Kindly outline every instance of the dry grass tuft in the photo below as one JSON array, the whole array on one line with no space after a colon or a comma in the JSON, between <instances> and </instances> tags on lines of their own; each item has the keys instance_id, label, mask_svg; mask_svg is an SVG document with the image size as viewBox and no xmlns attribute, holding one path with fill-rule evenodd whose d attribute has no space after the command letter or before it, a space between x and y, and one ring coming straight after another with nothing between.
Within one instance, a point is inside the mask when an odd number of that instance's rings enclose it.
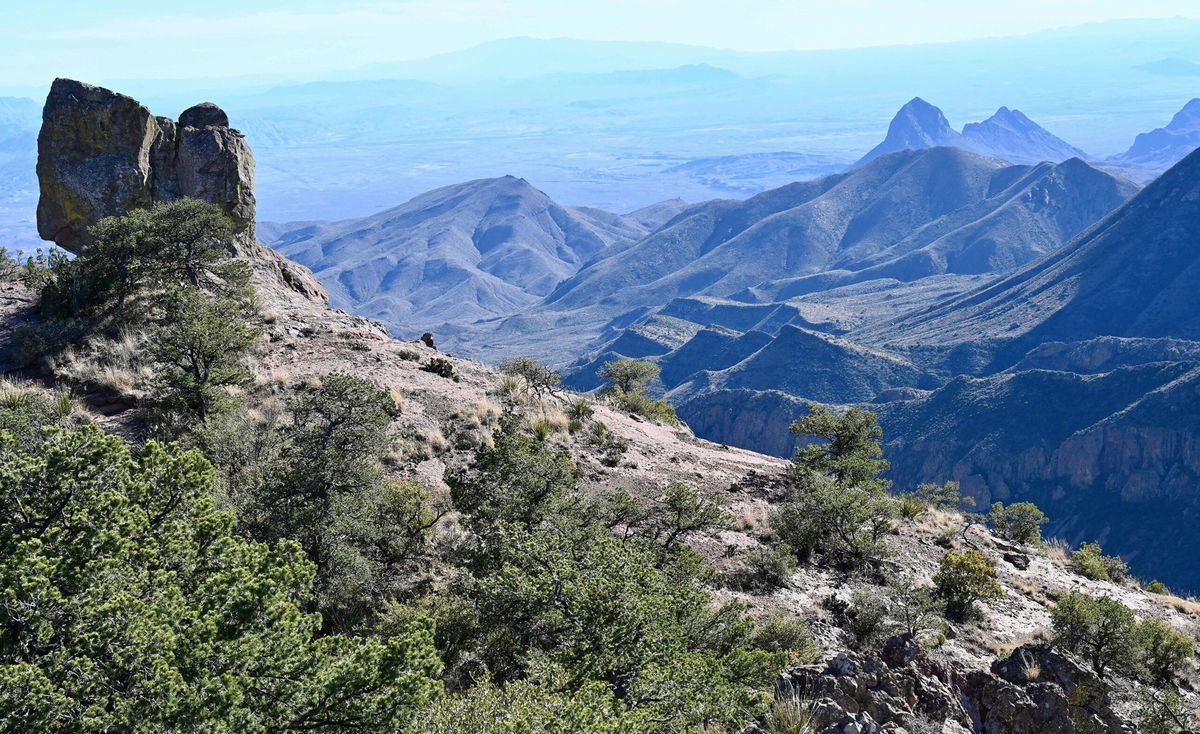
<instances>
[{"instance_id":1,"label":"dry grass tuft","mask_svg":"<svg viewBox=\"0 0 1200 734\"><path fill-rule=\"evenodd\" d=\"M1071 548L1068 542L1060 538L1054 538L1048 538L1043 541L1042 548L1043 555L1052 560L1067 563Z\"/></svg>"},{"instance_id":2,"label":"dry grass tuft","mask_svg":"<svg viewBox=\"0 0 1200 734\"><path fill-rule=\"evenodd\" d=\"M759 504L753 504L742 508L736 515L734 522L734 528L741 532L754 533L767 526L769 513L767 507Z\"/></svg>"}]
</instances>

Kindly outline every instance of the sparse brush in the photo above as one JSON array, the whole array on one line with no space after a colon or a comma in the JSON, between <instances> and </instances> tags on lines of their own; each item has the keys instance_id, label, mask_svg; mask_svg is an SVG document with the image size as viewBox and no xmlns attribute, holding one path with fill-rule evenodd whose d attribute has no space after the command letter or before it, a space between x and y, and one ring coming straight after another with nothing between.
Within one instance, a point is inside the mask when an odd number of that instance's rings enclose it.
<instances>
[{"instance_id":1,"label":"sparse brush","mask_svg":"<svg viewBox=\"0 0 1200 734\"><path fill-rule=\"evenodd\" d=\"M419 368L422 370L449 379L458 380L454 364L449 360L439 357L433 357Z\"/></svg>"},{"instance_id":2,"label":"sparse brush","mask_svg":"<svg viewBox=\"0 0 1200 734\"><path fill-rule=\"evenodd\" d=\"M817 723L815 719L815 702L804 698L799 694L794 692L787 696L776 700L763 720L763 731L767 734L815 734L817 730Z\"/></svg>"},{"instance_id":3,"label":"sparse brush","mask_svg":"<svg viewBox=\"0 0 1200 734\"><path fill-rule=\"evenodd\" d=\"M900 496L898 503L898 510L901 517L906 520L915 520L924 514L928 509L926 503L910 495Z\"/></svg>"},{"instance_id":4,"label":"sparse brush","mask_svg":"<svg viewBox=\"0 0 1200 734\"><path fill-rule=\"evenodd\" d=\"M591 418L594 414L594 410L589 401L585 398L580 397L571 401L566 408L566 415L573 420L583 422Z\"/></svg>"},{"instance_id":5,"label":"sparse brush","mask_svg":"<svg viewBox=\"0 0 1200 734\"><path fill-rule=\"evenodd\" d=\"M450 444L440 428L434 428L424 434L424 441L435 456L442 454L450 449Z\"/></svg>"},{"instance_id":6,"label":"sparse brush","mask_svg":"<svg viewBox=\"0 0 1200 734\"><path fill-rule=\"evenodd\" d=\"M420 361L421 357L420 353L414 350L400 349L394 354L398 359L406 361Z\"/></svg>"},{"instance_id":7,"label":"sparse brush","mask_svg":"<svg viewBox=\"0 0 1200 734\"><path fill-rule=\"evenodd\" d=\"M494 402L485 398L477 402L475 406L474 413L481 424L489 424L495 421L502 413L502 407Z\"/></svg>"},{"instance_id":8,"label":"sparse brush","mask_svg":"<svg viewBox=\"0 0 1200 734\"><path fill-rule=\"evenodd\" d=\"M539 441L546 442L555 432L555 428L549 421L543 418L531 422L530 428L534 435Z\"/></svg>"},{"instance_id":9,"label":"sparse brush","mask_svg":"<svg viewBox=\"0 0 1200 734\"><path fill-rule=\"evenodd\" d=\"M25 385L4 380L0 385L0 409L16 411L24 411L31 407L36 399L37 395L36 391Z\"/></svg>"},{"instance_id":10,"label":"sparse brush","mask_svg":"<svg viewBox=\"0 0 1200 734\"><path fill-rule=\"evenodd\" d=\"M75 411L77 407L70 391L62 389L55 391L52 401L52 404L55 412L61 419L65 419L71 416Z\"/></svg>"},{"instance_id":11,"label":"sparse brush","mask_svg":"<svg viewBox=\"0 0 1200 734\"><path fill-rule=\"evenodd\" d=\"M1066 561L1070 552L1070 545L1065 539L1054 537L1044 539L1041 548L1045 556L1054 560Z\"/></svg>"}]
</instances>

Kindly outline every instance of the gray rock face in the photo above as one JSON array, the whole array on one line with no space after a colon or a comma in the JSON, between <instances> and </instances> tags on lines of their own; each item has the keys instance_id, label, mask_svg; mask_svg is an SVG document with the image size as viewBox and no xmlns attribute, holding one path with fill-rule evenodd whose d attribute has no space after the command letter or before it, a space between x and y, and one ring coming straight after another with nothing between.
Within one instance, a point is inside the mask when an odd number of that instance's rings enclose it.
<instances>
[{"instance_id":1,"label":"gray rock face","mask_svg":"<svg viewBox=\"0 0 1200 734\"><path fill-rule=\"evenodd\" d=\"M182 197L192 197L218 205L232 218L246 245L253 243L255 210L253 156L243 134L229 127L228 117L213 103L204 103L186 110L178 124L166 117L156 117L133 98L74 80L56 79L46 100L38 143L38 174L41 192L37 213L39 235L75 253L87 240L87 229L99 219Z\"/></svg>"},{"instance_id":2,"label":"gray rock face","mask_svg":"<svg viewBox=\"0 0 1200 734\"><path fill-rule=\"evenodd\" d=\"M822 734L913 731L982 732L989 734L1073 734L1080 732L1133 733L1133 727L1113 711L1110 700L1093 672L1070 656L1047 645L1028 645L1018 648L1009 658L995 662L991 671L965 670L957 664L933 660L907 640L892 640L881 657L874 654L839 654L825 665L812 665L791 669L776 681L776 696L782 699L812 701L813 727ZM896 657L897 649L907 653Z\"/></svg>"},{"instance_id":3,"label":"gray rock face","mask_svg":"<svg viewBox=\"0 0 1200 734\"><path fill-rule=\"evenodd\" d=\"M210 102L203 102L184 111L179 118L179 125L185 127L229 127L230 123L227 114L215 104Z\"/></svg>"}]
</instances>

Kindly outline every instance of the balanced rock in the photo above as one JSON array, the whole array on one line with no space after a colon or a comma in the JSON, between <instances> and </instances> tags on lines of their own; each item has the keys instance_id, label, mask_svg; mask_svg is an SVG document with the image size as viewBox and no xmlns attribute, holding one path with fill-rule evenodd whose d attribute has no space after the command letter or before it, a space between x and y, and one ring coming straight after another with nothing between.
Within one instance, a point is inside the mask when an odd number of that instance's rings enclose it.
<instances>
[{"instance_id":1,"label":"balanced rock","mask_svg":"<svg viewBox=\"0 0 1200 734\"><path fill-rule=\"evenodd\" d=\"M234 222L242 242L248 246L255 240L254 158L242 133L229 127L228 116L213 103L202 103L185 111L178 124L166 117L157 117L133 98L74 80L55 79L46 101L38 144L38 173L41 193L37 211L39 235L75 253L87 242L87 228L102 218L124 214L131 210L188 196L218 205Z\"/></svg>"},{"instance_id":2,"label":"balanced rock","mask_svg":"<svg viewBox=\"0 0 1200 734\"><path fill-rule=\"evenodd\" d=\"M229 127L229 120L227 115L222 109L212 102L203 102L192 107L181 113L178 122L181 127Z\"/></svg>"}]
</instances>

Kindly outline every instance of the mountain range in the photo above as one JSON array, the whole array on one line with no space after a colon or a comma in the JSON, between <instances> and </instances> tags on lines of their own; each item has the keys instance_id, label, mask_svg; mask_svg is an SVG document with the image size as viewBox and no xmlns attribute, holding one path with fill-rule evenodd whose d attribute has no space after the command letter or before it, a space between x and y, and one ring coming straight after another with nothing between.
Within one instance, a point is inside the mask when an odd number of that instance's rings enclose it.
<instances>
[{"instance_id":1,"label":"mountain range","mask_svg":"<svg viewBox=\"0 0 1200 734\"><path fill-rule=\"evenodd\" d=\"M670 202L624 216L563 206L518 178L492 179L443 189L370 219L280 228L276 245L317 269L348 306L364 314L383 313L389 284L429 276L420 311L401 303L391 327L403 335L432 329L449 350L490 360L525 353L563 364L572 387L593 389L599 364L620 357L651 359L662 368L654 385L701 437L786 456L795 444L784 428L811 401L865 406L882 416L893 477L900 485L956 479L980 502L1034 500L1057 518L1053 532L1073 540L1096 537L1139 563L1139 568L1200 589L1200 577L1178 558L1184 546L1149 542L1164 527L1185 540L1200 507L1190 488L1200 481L1200 411L1192 410L1200 383L1200 332L1195 232L1200 230L1200 153L1193 153L1145 188L1078 158L1020 166L959 148L937 146L886 153L844 173L774 189L742 201ZM540 282L529 274L554 270ZM1170 519L1151 525L1169 507Z\"/></svg>"},{"instance_id":2,"label":"mountain range","mask_svg":"<svg viewBox=\"0 0 1200 734\"><path fill-rule=\"evenodd\" d=\"M311 268L329 287L333 304L384 321L400 332L412 325L446 321L469 321L506 315L531 307L599 253L640 238L684 205L667 203L622 217L598 210L561 206L522 179L509 176L441 188L367 218L328 223L300 223L267 226L262 234L282 254Z\"/></svg>"},{"instance_id":3,"label":"mountain range","mask_svg":"<svg viewBox=\"0 0 1200 734\"><path fill-rule=\"evenodd\" d=\"M890 124L885 139L858 161L859 165L885 154L908 149L920 149L941 146L950 146L1016 163L1060 162L1072 158L1087 159L1087 154L1050 133L1019 111L1001 107L992 116L981 122L966 124L960 133L952 128L941 110L918 97L911 100L900 109Z\"/></svg>"}]
</instances>

